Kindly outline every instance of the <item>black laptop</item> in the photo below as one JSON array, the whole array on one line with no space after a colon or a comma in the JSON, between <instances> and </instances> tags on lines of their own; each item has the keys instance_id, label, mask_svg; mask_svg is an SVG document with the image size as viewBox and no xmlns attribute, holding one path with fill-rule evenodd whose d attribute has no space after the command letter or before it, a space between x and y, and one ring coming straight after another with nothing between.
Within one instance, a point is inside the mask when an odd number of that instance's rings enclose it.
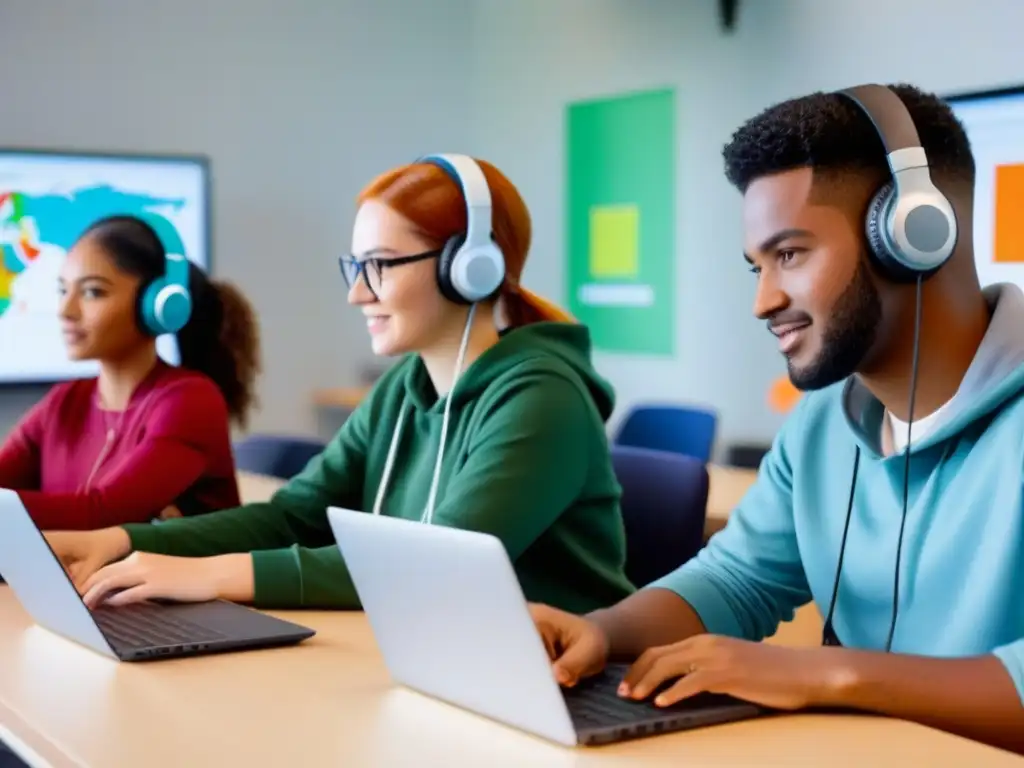
<instances>
[{"instance_id":1,"label":"black laptop","mask_svg":"<svg viewBox=\"0 0 1024 768\"><path fill-rule=\"evenodd\" d=\"M220 600L197 603L147 602L117 607L88 608L14 491L0 489L0 571L23 607L40 626L101 653L125 661L149 660L295 644L313 636L314 630L264 614L246 607Z\"/></svg>"}]
</instances>

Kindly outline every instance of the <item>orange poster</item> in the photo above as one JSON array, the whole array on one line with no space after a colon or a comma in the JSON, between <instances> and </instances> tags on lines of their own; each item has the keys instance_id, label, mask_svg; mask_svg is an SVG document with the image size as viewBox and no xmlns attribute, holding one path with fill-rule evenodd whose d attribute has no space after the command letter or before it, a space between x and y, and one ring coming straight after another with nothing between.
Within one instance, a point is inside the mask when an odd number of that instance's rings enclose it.
<instances>
[{"instance_id":1,"label":"orange poster","mask_svg":"<svg viewBox=\"0 0 1024 768\"><path fill-rule=\"evenodd\" d=\"M993 260L998 263L1024 263L1024 164L1011 164L995 166L994 195L994 251Z\"/></svg>"},{"instance_id":2,"label":"orange poster","mask_svg":"<svg viewBox=\"0 0 1024 768\"><path fill-rule=\"evenodd\" d=\"M792 410L800 399L803 394L792 383L788 375L781 377L773 382L768 392L767 400L770 407L776 412L785 414Z\"/></svg>"}]
</instances>

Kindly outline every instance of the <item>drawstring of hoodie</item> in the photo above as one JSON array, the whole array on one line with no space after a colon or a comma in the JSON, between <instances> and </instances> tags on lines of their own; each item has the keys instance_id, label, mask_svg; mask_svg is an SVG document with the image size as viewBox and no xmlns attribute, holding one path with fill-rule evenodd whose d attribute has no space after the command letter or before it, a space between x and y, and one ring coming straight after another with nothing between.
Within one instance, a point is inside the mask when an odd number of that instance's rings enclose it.
<instances>
[{"instance_id":1,"label":"drawstring of hoodie","mask_svg":"<svg viewBox=\"0 0 1024 768\"><path fill-rule=\"evenodd\" d=\"M472 325L477 304L472 304L469 309L456 361L452 384L446 396L439 445L430 489L425 510L421 516L421 522L431 524L435 508L448 429L451 405L455 388L463 369L464 361L468 347ZM383 504L391 477L407 413L413 407L406 402L400 410L392 436L383 472L374 503L373 514L378 516L382 512Z\"/></svg>"}]
</instances>

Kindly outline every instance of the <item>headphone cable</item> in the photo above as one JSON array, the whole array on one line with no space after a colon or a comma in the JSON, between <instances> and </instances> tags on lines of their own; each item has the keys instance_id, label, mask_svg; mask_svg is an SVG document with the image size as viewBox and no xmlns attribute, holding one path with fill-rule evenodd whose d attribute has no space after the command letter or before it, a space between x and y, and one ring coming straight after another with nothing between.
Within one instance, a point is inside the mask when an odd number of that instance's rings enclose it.
<instances>
[{"instance_id":1,"label":"headphone cable","mask_svg":"<svg viewBox=\"0 0 1024 768\"><path fill-rule=\"evenodd\" d=\"M902 513L896 555L893 595L892 617L885 648L886 652L890 652L897 621L899 596L901 555L908 510L910 470L910 453L912 437L912 429L920 349L920 337L922 321L922 292L923 276L919 275L916 284L915 314L913 348L908 406L907 439L904 448L904 467Z\"/></svg>"},{"instance_id":2,"label":"headphone cable","mask_svg":"<svg viewBox=\"0 0 1024 768\"><path fill-rule=\"evenodd\" d=\"M444 409L439 447L425 511L421 516L421 521L430 524L432 521L447 435L452 395L462 370L476 308L475 302L470 308L460 344L452 383L447 395ZM384 500L394 466L406 414L412 407L404 403L399 412L372 511L375 516L381 514Z\"/></svg>"},{"instance_id":3,"label":"headphone cable","mask_svg":"<svg viewBox=\"0 0 1024 768\"><path fill-rule=\"evenodd\" d=\"M855 454L849 494L848 505L840 546L832 593L827 613L823 623L822 644L826 646L837 646L841 644L833 628L833 619L838 597L840 581L848 534L852 517L859 466L860 450L859 444L855 449Z\"/></svg>"},{"instance_id":4,"label":"headphone cable","mask_svg":"<svg viewBox=\"0 0 1024 768\"><path fill-rule=\"evenodd\" d=\"M447 394L445 404L437 456L426 508L421 521L431 525L435 506L450 417L450 411L452 399L456 385L461 375L465 357L469 344L473 322L475 315L477 304L473 302L469 309L456 361L452 383Z\"/></svg>"}]
</instances>

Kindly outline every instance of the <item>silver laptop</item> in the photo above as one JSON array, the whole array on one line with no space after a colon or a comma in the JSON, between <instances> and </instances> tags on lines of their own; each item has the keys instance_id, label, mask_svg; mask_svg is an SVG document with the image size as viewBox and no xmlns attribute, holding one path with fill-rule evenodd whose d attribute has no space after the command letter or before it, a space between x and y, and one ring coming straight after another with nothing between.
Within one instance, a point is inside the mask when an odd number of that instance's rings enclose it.
<instances>
[{"instance_id":1,"label":"silver laptop","mask_svg":"<svg viewBox=\"0 0 1024 768\"><path fill-rule=\"evenodd\" d=\"M89 610L60 563L14 491L0 488L0 571L22 605L36 623L53 632L101 653L123 661L148 660L294 644L313 636L313 630L263 614L243 606L220 600L200 603L147 602L119 607L100 607Z\"/></svg>"},{"instance_id":2,"label":"silver laptop","mask_svg":"<svg viewBox=\"0 0 1024 768\"><path fill-rule=\"evenodd\" d=\"M406 687L548 739L569 746L599 744L753 717L765 712L758 706L728 697L706 693L669 708L623 699L615 693L626 667L616 666L570 689L562 689L555 681L542 640L536 630L509 557L500 540L490 535L329 507L329 521L391 676Z\"/></svg>"}]
</instances>

